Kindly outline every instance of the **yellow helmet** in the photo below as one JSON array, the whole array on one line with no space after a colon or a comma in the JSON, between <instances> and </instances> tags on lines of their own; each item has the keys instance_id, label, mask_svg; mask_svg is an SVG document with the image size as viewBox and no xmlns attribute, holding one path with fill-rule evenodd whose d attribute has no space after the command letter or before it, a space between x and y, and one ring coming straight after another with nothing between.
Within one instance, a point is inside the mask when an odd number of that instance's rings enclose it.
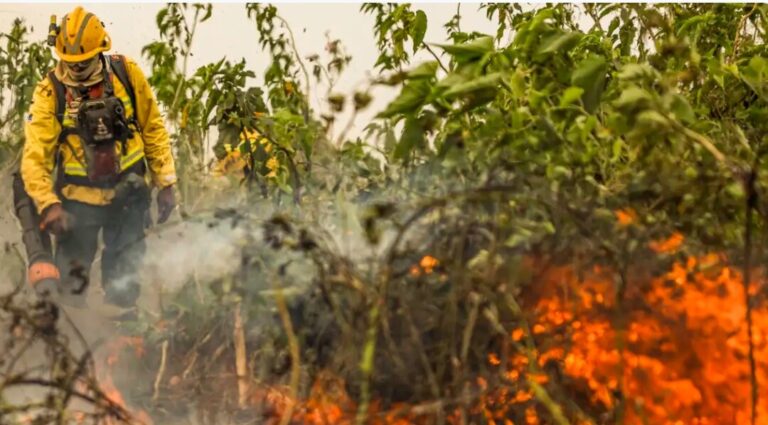
<instances>
[{"instance_id":1,"label":"yellow helmet","mask_svg":"<svg viewBox=\"0 0 768 425\"><path fill-rule=\"evenodd\" d=\"M55 50L60 59L66 62L81 62L89 59L101 52L111 49L111 39L105 30L103 23L94 15L85 11L82 7L79 6L63 17L55 42Z\"/></svg>"}]
</instances>

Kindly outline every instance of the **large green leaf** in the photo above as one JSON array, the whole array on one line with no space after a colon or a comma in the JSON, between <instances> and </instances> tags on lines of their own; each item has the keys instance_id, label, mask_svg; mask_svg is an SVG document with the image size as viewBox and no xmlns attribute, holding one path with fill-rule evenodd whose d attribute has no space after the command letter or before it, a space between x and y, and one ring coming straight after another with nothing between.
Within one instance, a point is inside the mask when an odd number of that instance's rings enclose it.
<instances>
[{"instance_id":1,"label":"large green leaf","mask_svg":"<svg viewBox=\"0 0 768 425\"><path fill-rule=\"evenodd\" d=\"M435 76L438 65L437 61L430 61L420 64L419 66L408 72L407 77L408 79L412 79L431 78Z\"/></svg>"},{"instance_id":2,"label":"large green leaf","mask_svg":"<svg viewBox=\"0 0 768 425\"><path fill-rule=\"evenodd\" d=\"M725 72L723 68L721 60L717 58L711 58L706 62L706 67L709 77L713 79L718 85L722 90L725 86L725 82L724 78L725 76Z\"/></svg>"},{"instance_id":3,"label":"large green leaf","mask_svg":"<svg viewBox=\"0 0 768 425\"><path fill-rule=\"evenodd\" d=\"M578 65L572 74L571 81L572 85L583 89L582 101L586 110L591 113L595 111L598 105L605 87L607 67L607 63L604 57L597 55L592 55Z\"/></svg>"},{"instance_id":4,"label":"large green leaf","mask_svg":"<svg viewBox=\"0 0 768 425\"><path fill-rule=\"evenodd\" d=\"M582 97L583 93L584 93L584 89L580 87L572 86L565 90L560 98L559 106L564 107L572 104Z\"/></svg>"},{"instance_id":5,"label":"large green leaf","mask_svg":"<svg viewBox=\"0 0 768 425\"><path fill-rule=\"evenodd\" d=\"M690 104L686 98L679 94L672 94L669 98L669 108L681 122L688 124L692 124L696 121L695 113L693 109Z\"/></svg>"},{"instance_id":6,"label":"large green leaf","mask_svg":"<svg viewBox=\"0 0 768 425\"><path fill-rule=\"evenodd\" d=\"M659 112L654 110L647 110L640 112L637 116L637 122L636 124L639 129L644 132L652 130L663 130L670 126L669 120Z\"/></svg>"},{"instance_id":7,"label":"large green leaf","mask_svg":"<svg viewBox=\"0 0 768 425\"><path fill-rule=\"evenodd\" d=\"M458 84L454 85L444 92L443 96L448 99L452 99L458 97L482 90L498 87L502 74L500 73L493 73Z\"/></svg>"},{"instance_id":8,"label":"large green leaf","mask_svg":"<svg viewBox=\"0 0 768 425\"><path fill-rule=\"evenodd\" d=\"M423 127L418 119L414 117L408 117L405 122L402 134L400 139L395 147L393 155L395 160L403 160L409 157L410 153L414 148L423 144L425 140Z\"/></svg>"},{"instance_id":9,"label":"large green leaf","mask_svg":"<svg viewBox=\"0 0 768 425\"><path fill-rule=\"evenodd\" d=\"M466 75L460 73L452 72L447 75L437 83L437 87L446 90L450 89L450 88L464 83L472 79Z\"/></svg>"},{"instance_id":10,"label":"large green leaf","mask_svg":"<svg viewBox=\"0 0 768 425\"><path fill-rule=\"evenodd\" d=\"M748 65L741 70L742 79L750 88L764 100L768 100L768 60L762 57L756 56L751 59Z\"/></svg>"},{"instance_id":11,"label":"large green leaf","mask_svg":"<svg viewBox=\"0 0 768 425\"><path fill-rule=\"evenodd\" d=\"M449 54L459 63L468 62L479 58L488 53L494 51L493 37L488 36L484 36L468 42L460 44L437 44L438 47L442 48L445 52Z\"/></svg>"},{"instance_id":12,"label":"large green leaf","mask_svg":"<svg viewBox=\"0 0 768 425\"><path fill-rule=\"evenodd\" d=\"M561 33L550 36L543 40L535 56L536 59L540 59L544 57L562 50L566 50L574 46L581 39L582 34L578 32L564 32L566 33Z\"/></svg>"},{"instance_id":13,"label":"large green leaf","mask_svg":"<svg viewBox=\"0 0 768 425\"><path fill-rule=\"evenodd\" d=\"M423 42L426 32L427 28L427 15L421 10L417 10L414 25L411 31L411 35L413 40L413 48L414 54Z\"/></svg>"},{"instance_id":14,"label":"large green leaf","mask_svg":"<svg viewBox=\"0 0 768 425\"><path fill-rule=\"evenodd\" d=\"M625 110L630 110L644 108L652 101L652 95L646 90L636 86L631 86L624 89L617 100L614 103L614 107Z\"/></svg>"},{"instance_id":15,"label":"large green leaf","mask_svg":"<svg viewBox=\"0 0 768 425\"><path fill-rule=\"evenodd\" d=\"M631 63L623 66L618 74L618 78L623 81L648 80L654 80L658 78L658 72L650 65L646 63L638 63L640 64Z\"/></svg>"},{"instance_id":16,"label":"large green leaf","mask_svg":"<svg viewBox=\"0 0 768 425\"><path fill-rule=\"evenodd\" d=\"M428 81L421 79L412 81L405 85L399 96L392 102L387 107L383 112L378 115L379 117L388 118L400 113L412 113L423 104L430 91L430 85Z\"/></svg>"}]
</instances>

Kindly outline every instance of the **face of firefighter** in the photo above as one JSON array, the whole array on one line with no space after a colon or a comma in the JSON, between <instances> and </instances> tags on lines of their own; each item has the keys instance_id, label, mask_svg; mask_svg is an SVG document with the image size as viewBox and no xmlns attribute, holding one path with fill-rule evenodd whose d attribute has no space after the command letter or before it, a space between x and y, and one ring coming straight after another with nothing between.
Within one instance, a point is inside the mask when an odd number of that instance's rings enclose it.
<instances>
[{"instance_id":1,"label":"face of firefighter","mask_svg":"<svg viewBox=\"0 0 768 425\"><path fill-rule=\"evenodd\" d=\"M67 68L69 73L72 78L78 81L85 81L95 72L98 67L98 55L87 60L79 62L63 62Z\"/></svg>"}]
</instances>

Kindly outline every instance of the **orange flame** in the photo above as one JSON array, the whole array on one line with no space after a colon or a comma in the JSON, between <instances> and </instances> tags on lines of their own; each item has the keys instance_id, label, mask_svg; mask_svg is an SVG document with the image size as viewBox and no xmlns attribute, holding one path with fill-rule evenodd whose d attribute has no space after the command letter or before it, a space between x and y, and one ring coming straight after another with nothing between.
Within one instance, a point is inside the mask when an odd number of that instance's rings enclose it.
<instances>
[{"instance_id":1,"label":"orange flame","mask_svg":"<svg viewBox=\"0 0 768 425\"><path fill-rule=\"evenodd\" d=\"M421 258L418 264L413 264L409 270L409 274L413 277L418 277L422 275L427 275L432 274L434 270L439 264L439 260L434 257L430 255L426 255Z\"/></svg>"},{"instance_id":2,"label":"orange flame","mask_svg":"<svg viewBox=\"0 0 768 425\"><path fill-rule=\"evenodd\" d=\"M678 232L674 232L670 237L665 240L652 242L650 244L651 249L658 253L672 253L678 250L682 244L684 240L683 235Z\"/></svg>"},{"instance_id":3,"label":"orange flame","mask_svg":"<svg viewBox=\"0 0 768 425\"><path fill-rule=\"evenodd\" d=\"M627 209L622 209L614 211L617 221L620 226L625 227L630 225L637 221L637 215L635 211L630 208L625 208Z\"/></svg>"},{"instance_id":4,"label":"orange flame","mask_svg":"<svg viewBox=\"0 0 768 425\"><path fill-rule=\"evenodd\" d=\"M648 290L636 308L624 305L628 323L625 331L618 330L604 309L616 307L610 277L598 272L581 282L567 269L555 270L546 278L552 286L566 279L577 295L568 300L556 296L538 301L538 326L544 327L552 338L562 331L570 336L570 350L557 345L542 352L538 359L543 363L552 360L563 364L565 373L581 385L595 403L610 409L617 404L616 391L622 393L627 403L627 423L686 424L712 424L749 423L749 366L746 360L747 348L744 296L740 273L720 263L721 256L711 255L698 258L690 258L684 263L675 263L669 273L651 280ZM768 308L762 307L754 310L754 333L759 383L768 381ZM674 235L670 240L659 243L657 251L664 252L679 248L683 236ZM763 397L758 408L760 424L768 424L768 401ZM620 351L616 340L624 340L625 347Z\"/></svg>"},{"instance_id":5,"label":"orange flame","mask_svg":"<svg viewBox=\"0 0 768 425\"><path fill-rule=\"evenodd\" d=\"M151 417L143 410L134 410L127 404L122 394L113 382L113 368L119 364L120 356L127 348L132 348L136 358L142 358L145 354L144 341L139 337L135 337L121 336L109 342L106 346L106 355L103 362L97 363L97 374L102 390L107 398L112 402L126 410L131 414L131 425L154 425ZM112 418L106 418L103 425L112 425L118 422Z\"/></svg>"}]
</instances>

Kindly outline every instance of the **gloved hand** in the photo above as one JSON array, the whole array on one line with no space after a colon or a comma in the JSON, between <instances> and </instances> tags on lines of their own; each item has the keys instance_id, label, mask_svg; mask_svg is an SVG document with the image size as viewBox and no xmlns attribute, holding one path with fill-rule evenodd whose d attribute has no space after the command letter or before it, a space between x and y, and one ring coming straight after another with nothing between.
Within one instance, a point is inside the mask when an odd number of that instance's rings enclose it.
<instances>
[{"instance_id":1,"label":"gloved hand","mask_svg":"<svg viewBox=\"0 0 768 425\"><path fill-rule=\"evenodd\" d=\"M157 218L158 225L164 223L169 217L172 212L176 207L175 196L173 186L168 186L158 191L157 197L158 213L158 220Z\"/></svg>"},{"instance_id":2,"label":"gloved hand","mask_svg":"<svg viewBox=\"0 0 768 425\"><path fill-rule=\"evenodd\" d=\"M60 235L72 228L73 222L73 217L65 211L59 202L48 207L43 211L40 226L40 230L48 231L56 235Z\"/></svg>"}]
</instances>

